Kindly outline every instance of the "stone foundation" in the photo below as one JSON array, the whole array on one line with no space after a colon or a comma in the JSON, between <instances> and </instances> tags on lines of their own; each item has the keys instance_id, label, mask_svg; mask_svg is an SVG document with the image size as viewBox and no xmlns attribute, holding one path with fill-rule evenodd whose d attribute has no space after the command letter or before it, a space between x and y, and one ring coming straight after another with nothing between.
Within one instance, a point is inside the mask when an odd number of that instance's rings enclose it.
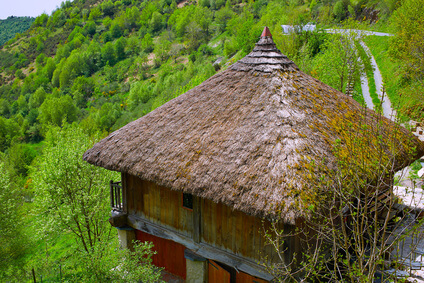
<instances>
[{"instance_id":1,"label":"stone foundation","mask_svg":"<svg viewBox=\"0 0 424 283\"><path fill-rule=\"evenodd\" d=\"M208 282L208 268L207 259L200 256L196 254L190 250L186 249L184 255L186 259L186 282L189 283L204 283Z\"/></svg>"},{"instance_id":2,"label":"stone foundation","mask_svg":"<svg viewBox=\"0 0 424 283\"><path fill-rule=\"evenodd\" d=\"M136 234L134 229L130 227L128 228L117 228L118 230L118 234L120 245L122 249L126 249L126 248L132 251L134 251L133 246L133 241L137 240L136 239Z\"/></svg>"}]
</instances>

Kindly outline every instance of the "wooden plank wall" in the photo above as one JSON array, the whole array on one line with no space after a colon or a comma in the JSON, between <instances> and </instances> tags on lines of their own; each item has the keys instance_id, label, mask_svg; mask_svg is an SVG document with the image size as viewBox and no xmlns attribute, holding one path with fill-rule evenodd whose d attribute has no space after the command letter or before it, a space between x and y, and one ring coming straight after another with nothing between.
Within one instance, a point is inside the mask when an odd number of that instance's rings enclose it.
<instances>
[{"instance_id":1,"label":"wooden plank wall","mask_svg":"<svg viewBox=\"0 0 424 283\"><path fill-rule=\"evenodd\" d=\"M209 260L208 263L208 282L211 282L230 283L231 276L230 273L220 266L215 262L213 260Z\"/></svg>"},{"instance_id":2,"label":"wooden plank wall","mask_svg":"<svg viewBox=\"0 0 424 283\"><path fill-rule=\"evenodd\" d=\"M229 207L220 203L218 204L209 200L201 199L202 212L201 231L201 241L209 244L213 246L257 261L266 258L275 259L276 255L272 247L266 244L263 234L265 229L270 229L271 225L270 222L251 216L239 211L234 211ZM287 244L289 247L293 239L287 239ZM293 229L287 226L286 229Z\"/></svg>"},{"instance_id":3,"label":"wooden plank wall","mask_svg":"<svg viewBox=\"0 0 424 283\"><path fill-rule=\"evenodd\" d=\"M260 218L251 216L239 211L234 211L230 207L220 203L218 204L206 199L200 199L199 204L200 213L198 219L200 223L200 241L208 244L214 247L251 259L256 262L262 260L266 257L270 260L276 259L276 255L274 249L270 245L266 245L263 234L265 229L269 230L271 225L268 221L264 221ZM182 196L181 192L174 191L164 187L159 186L151 182L143 181L137 177L125 173L125 181L127 201L127 212L168 228L178 232L191 238L196 242L196 234L193 227L194 219L194 211L182 208ZM292 237L286 240L285 246L288 250L284 253L286 262L291 262L293 252L300 252L300 243L298 239ZM284 229L287 231L294 230L294 226L284 225Z\"/></svg>"},{"instance_id":4,"label":"wooden plank wall","mask_svg":"<svg viewBox=\"0 0 424 283\"><path fill-rule=\"evenodd\" d=\"M193 233L193 211L182 207L182 197L181 192L174 191L157 185L151 182L141 180L137 177L127 174L126 183L128 200L128 213L141 217L154 223L163 225L184 235L191 237Z\"/></svg>"},{"instance_id":5,"label":"wooden plank wall","mask_svg":"<svg viewBox=\"0 0 424 283\"><path fill-rule=\"evenodd\" d=\"M152 242L154 246L152 250L158 252L152 256L152 261L155 266L164 267L167 271L184 279L186 279L186 261L184 256L184 252L185 248L183 245L176 243L170 240L163 239L146 233L138 230L136 230L136 236L137 240L143 242L147 241Z\"/></svg>"}]
</instances>

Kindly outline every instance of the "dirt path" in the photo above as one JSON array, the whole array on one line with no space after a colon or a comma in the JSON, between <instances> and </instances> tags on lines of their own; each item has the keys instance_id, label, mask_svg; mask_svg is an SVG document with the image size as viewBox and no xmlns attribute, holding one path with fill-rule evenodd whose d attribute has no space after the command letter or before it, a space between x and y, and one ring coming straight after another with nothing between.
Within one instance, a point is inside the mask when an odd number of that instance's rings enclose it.
<instances>
[{"instance_id":1,"label":"dirt path","mask_svg":"<svg viewBox=\"0 0 424 283\"><path fill-rule=\"evenodd\" d=\"M394 121L397 117L397 113L392 108L391 103L387 95L383 95L382 89L383 83L382 77L381 73L373 56L366 44L361 40L360 43L369 57L374 70L374 78L376 87L376 91L379 98L382 102L383 115L388 118ZM393 36L392 34L379 32L368 31L352 29L326 29L325 32L330 33L344 33L346 34L355 33L359 38L363 36L373 35L382 36ZM368 84L368 80L364 72L361 76L361 86L364 99L367 107L374 110L374 106L370 94Z\"/></svg>"},{"instance_id":2,"label":"dirt path","mask_svg":"<svg viewBox=\"0 0 424 283\"><path fill-rule=\"evenodd\" d=\"M395 120L397 115L396 111L392 109L391 103L389 99L385 93L383 97L383 90L382 92L383 85L383 81L381 73L375 60L369 49L363 41L360 42L361 45L367 53L371 61L371 64L373 68L374 74L374 78L376 87L376 91L379 98L382 101L382 105L383 115L388 118L394 121ZM369 94L369 89L368 91L368 96ZM367 102L367 106L369 107ZM364 98L365 100L365 95Z\"/></svg>"},{"instance_id":3,"label":"dirt path","mask_svg":"<svg viewBox=\"0 0 424 283\"><path fill-rule=\"evenodd\" d=\"M366 106L367 107L371 109L375 108L374 107L371 96L370 95L367 77L365 73L362 73L360 78L361 82L361 85L362 93Z\"/></svg>"}]
</instances>

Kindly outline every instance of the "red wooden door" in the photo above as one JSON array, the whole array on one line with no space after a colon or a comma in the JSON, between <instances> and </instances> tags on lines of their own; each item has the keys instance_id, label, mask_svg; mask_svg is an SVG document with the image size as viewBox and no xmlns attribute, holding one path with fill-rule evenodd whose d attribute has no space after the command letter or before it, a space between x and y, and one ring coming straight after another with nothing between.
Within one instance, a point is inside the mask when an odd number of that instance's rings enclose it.
<instances>
[{"instance_id":1,"label":"red wooden door","mask_svg":"<svg viewBox=\"0 0 424 283\"><path fill-rule=\"evenodd\" d=\"M215 262L211 260L208 260L208 282L211 283L230 283L230 273L221 267Z\"/></svg>"},{"instance_id":2,"label":"red wooden door","mask_svg":"<svg viewBox=\"0 0 424 283\"><path fill-rule=\"evenodd\" d=\"M243 272L237 272L236 275L236 283L267 283L268 281L255 277Z\"/></svg>"},{"instance_id":3,"label":"red wooden door","mask_svg":"<svg viewBox=\"0 0 424 283\"><path fill-rule=\"evenodd\" d=\"M136 230L137 240L144 242L144 241L148 241L154 244L153 250L158 253L152 256L153 264L159 267L163 267L167 271L184 279L186 279L186 262L184 254L185 247L182 245L167 239L160 238L138 230Z\"/></svg>"}]
</instances>

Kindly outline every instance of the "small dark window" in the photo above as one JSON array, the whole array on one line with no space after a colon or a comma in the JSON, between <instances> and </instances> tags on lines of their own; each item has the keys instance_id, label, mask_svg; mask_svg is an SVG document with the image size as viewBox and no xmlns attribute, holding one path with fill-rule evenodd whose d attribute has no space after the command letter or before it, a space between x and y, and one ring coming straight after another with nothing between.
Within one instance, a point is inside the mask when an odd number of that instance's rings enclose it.
<instances>
[{"instance_id":1,"label":"small dark window","mask_svg":"<svg viewBox=\"0 0 424 283\"><path fill-rule=\"evenodd\" d=\"M188 193L183 193L183 206L184 208L193 209L193 195Z\"/></svg>"}]
</instances>

